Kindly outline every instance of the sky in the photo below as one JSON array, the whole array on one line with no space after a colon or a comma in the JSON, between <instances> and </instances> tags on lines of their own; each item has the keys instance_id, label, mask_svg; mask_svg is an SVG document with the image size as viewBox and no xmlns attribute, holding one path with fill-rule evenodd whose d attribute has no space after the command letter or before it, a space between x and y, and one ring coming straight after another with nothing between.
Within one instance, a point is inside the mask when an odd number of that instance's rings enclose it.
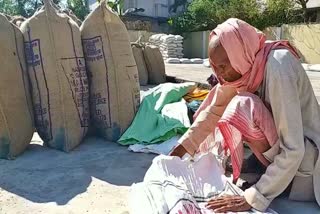
<instances>
[{"instance_id":1,"label":"sky","mask_svg":"<svg viewBox=\"0 0 320 214\"><path fill-rule=\"evenodd\" d=\"M61 2L63 5L66 5L67 4L67 0L61 0ZM91 2L97 2L97 0L89 0L89 2L91 3ZM109 0L110 1L110 0ZM111 1L112 1L112 0Z\"/></svg>"}]
</instances>

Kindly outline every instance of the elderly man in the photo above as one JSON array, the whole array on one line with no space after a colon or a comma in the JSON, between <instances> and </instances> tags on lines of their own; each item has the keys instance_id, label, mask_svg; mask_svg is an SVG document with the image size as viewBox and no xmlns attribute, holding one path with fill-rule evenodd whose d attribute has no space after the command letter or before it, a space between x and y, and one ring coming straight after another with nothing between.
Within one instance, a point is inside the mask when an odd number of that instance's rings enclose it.
<instances>
[{"instance_id":1,"label":"elderly man","mask_svg":"<svg viewBox=\"0 0 320 214\"><path fill-rule=\"evenodd\" d=\"M179 144L170 155L182 157L186 152L193 156L207 136L213 133L221 135L223 147L230 152L233 171L234 181L240 176L243 159L243 142L246 142L258 160L266 166L266 170L257 183L245 191L243 196L228 196L212 200L208 203L207 207L217 212L238 211L246 211L252 208L263 211L269 206L272 200L289 188L289 199L301 201L317 201L320 205L320 161L318 156L320 144L320 109L309 80L299 60L298 55L292 46L287 41L266 41L265 35L243 21L234 18L228 20L217 27L210 35L209 54L209 59L216 76L219 80L219 84L212 90L195 115L196 119L193 125L180 140Z\"/></svg>"}]
</instances>

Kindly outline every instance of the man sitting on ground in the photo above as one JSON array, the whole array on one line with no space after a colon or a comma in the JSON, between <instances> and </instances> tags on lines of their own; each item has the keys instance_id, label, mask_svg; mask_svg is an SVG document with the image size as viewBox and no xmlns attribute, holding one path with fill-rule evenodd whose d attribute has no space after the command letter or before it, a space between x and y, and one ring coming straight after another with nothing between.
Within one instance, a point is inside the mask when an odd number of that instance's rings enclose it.
<instances>
[{"instance_id":1,"label":"man sitting on ground","mask_svg":"<svg viewBox=\"0 0 320 214\"><path fill-rule=\"evenodd\" d=\"M193 125L180 140L179 144L170 155L182 157L187 153L194 155L208 135L219 132L223 138L223 148L230 150L234 181L240 176L243 159L243 142L246 142L256 157L267 169L256 184L245 190L244 196L228 196L211 200L207 206L217 212L238 211L246 211L252 208L263 211L270 205L271 201L279 195L288 187L290 188L289 199L301 201L317 201L320 205L320 162L319 158L320 136L320 109L309 80L298 58L297 51L286 41L266 41L266 36L244 21L232 18L218 26L210 35L209 54L210 63L219 81L218 85L212 90L195 115L196 119Z\"/></svg>"}]
</instances>

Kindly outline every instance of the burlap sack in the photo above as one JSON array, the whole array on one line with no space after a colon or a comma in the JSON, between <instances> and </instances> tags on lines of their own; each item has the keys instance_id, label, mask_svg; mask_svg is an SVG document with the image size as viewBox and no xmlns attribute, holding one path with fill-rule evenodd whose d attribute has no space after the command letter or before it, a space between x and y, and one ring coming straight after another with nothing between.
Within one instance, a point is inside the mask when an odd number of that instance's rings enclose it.
<instances>
[{"instance_id":1,"label":"burlap sack","mask_svg":"<svg viewBox=\"0 0 320 214\"><path fill-rule=\"evenodd\" d=\"M82 48L80 31L77 25L70 17L63 13L59 13L50 0L45 0L45 6L38 11L30 18L22 24L21 29L24 35L25 41L25 46L29 76L31 81L36 127L39 134L43 141L52 148L65 151L69 151L80 144L87 131L89 122L89 90L84 57Z\"/></svg>"},{"instance_id":2,"label":"burlap sack","mask_svg":"<svg viewBox=\"0 0 320 214\"><path fill-rule=\"evenodd\" d=\"M143 47L138 45L132 44L132 49L135 61L136 61L137 66L138 70L139 78L140 85L144 86L148 84L148 72L145 61L143 53Z\"/></svg>"},{"instance_id":3,"label":"burlap sack","mask_svg":"<svg viewBox=\"0 0 320 214\"><path fill-rule=\"evenodd\" d=\"M130 45L128 33L125 26L117 15L108 8L105 1L102 1L97 8L90 13L81 26L81 32L85 56L90 77L90 102L91 116L94 124L98 132L108 140L113 141L117 141L125 130L129 127L138 109L140 102L140 92L138 72L134 57Z\"/></svg>"},{"instance_id":4,"label":"burlap sack","mask_svg":"<svg viewBox=\"0 0 320 214\"><path fill-rule=\"evenodd\" d=\"M72 20L76 22L78 26L81 26L82 22L70 9L66 9L62 10L62 12L68 15Z\"/></svg>"},{"instance_id":5,"label":"burlap sack","mask_svg":"<svg viewBox=\"0 0 320 214\"><path fill-rule=\"evenodd\" d=\"M152 84L160 84L166 82L165 66L163 58L160 51L158 47L153 45L147 45L144 50L144 54L146 65L148 70L149 78L149 83Z\"/></svg>"},{"instance_id":6,"label":"burlap sack","mask_svg":"<svg viewBox=\"0 0 320 214\"><path fill-rule=\"evenodd\" d=\"M19 27L20 27L22 23L26 20L26 18L22 16L14 16L11 21L12 23Z\"/></svg>"},{"instance_id":7,"label":"burlap sack","mask_svg":"<svg viewBox=\"0 0 320 214\"><path fill-rule=\"evenodd\" d=\"M0 61L1 65L0 74L1 78L0 79L0 158L12 159L24 151L31 140L34 131L31 99L29 92L29 85L25 61L23 45L23 36L20 30L16 26L9 22L5 16L0 14L0 55L1 53Z\"/></svg>"}]
</instances>

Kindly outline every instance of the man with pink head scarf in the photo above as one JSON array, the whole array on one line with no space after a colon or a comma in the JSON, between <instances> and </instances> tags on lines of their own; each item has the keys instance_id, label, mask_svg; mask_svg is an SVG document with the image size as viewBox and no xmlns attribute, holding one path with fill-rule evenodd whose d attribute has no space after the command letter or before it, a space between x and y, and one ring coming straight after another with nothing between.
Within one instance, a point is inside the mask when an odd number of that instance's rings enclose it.
<instances>
[{"instance_id":1,"label":"man with pink head scarf","mask_svg":"<svg viewBox=\"0 0 320 214\"><path fill-rule=\"evenodd\" d=\"M172 151L171 155L181 157L186 153L193 155L203 148L210 148L210 145L202 146L206 138L210 135L220 134L223 139L221 143L224 149L230 153L233 171L234 182L240 177L243 161L243 142L247 143L254 155L266 169L259 181L244 192L244 196L230 196L211 200L207 206L217 212L238 211L244 211L254 208L261 211L266 210L272 200L285 191L289 190L289 199L303 201L317 201L320 205L320 160L318 155L320 146L320 109L309 80L299 60L297 52L287 41L266 41L266 36L244 21L232 18L221 24L210 33L209 59L219 83L209 94L195 115L195 122L179 141L179 145Z\"/></svg>"}]
</instances>

